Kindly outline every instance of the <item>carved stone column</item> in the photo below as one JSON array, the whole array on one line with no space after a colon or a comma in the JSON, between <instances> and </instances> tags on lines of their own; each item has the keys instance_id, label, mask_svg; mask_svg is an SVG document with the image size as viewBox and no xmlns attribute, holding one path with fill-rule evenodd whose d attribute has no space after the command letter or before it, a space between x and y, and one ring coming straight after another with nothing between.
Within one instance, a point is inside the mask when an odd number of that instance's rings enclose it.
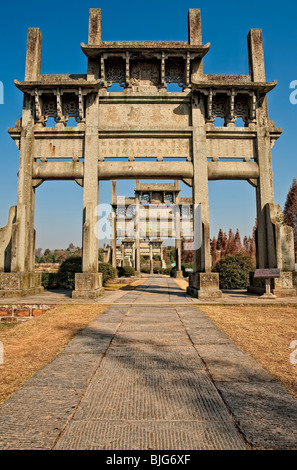
<instances>
[{"instance_id":1,"label":"carved stone column","mask_svg":"<svg viewBox=\"0 0 297 470\"><path fill-rule=\"evenodd\" d=\"M112 262L112 266L116 268L117 267L116 256L116 250L117 230L117 226L116 205L116 181L112 181L112 221L111 219L112 227L112 235L111 244Z\"/></svg>"},{"instance_id":2,"label":"carved stone column","mask_svg":"<svg viewBox=\"0 0 297 470\"><path fill-rule=\"evenodd\" d=\"M16 220L12 227L11 260L11 273L0 273L0 297L9 297L30 295L35 293L39 293L43 291L41 284L41 273L35 273L35 237L34 222L35 200L35 190L32 177L34 157L34 146L35 142L34 133L35 128L32 99L29 95L25 94L24 101L21 125L20 152ZM42 36L39 28L31 28L28 32L26 65L25 80L38 80L40 75L41 59Z\"/></svg>"},{"instance_id":3,"label":"carved stone column","mask_svg":"<svg viewBox=\"0 0 297 470\"><path fill-rule=\"evenodd\" d=\"M219 289L219 275L211 272L210 238L209 227L209 208L208 185L208 174L205 125L204 106L201 96L197 95L193 97L192 107L193 145L193 206L194 228L194 272L190 277L188 293L199 298L214 298L221 297L222 293Z\"/></svg>"},{"instance_id":4,"label":"carved stone column","mask_svg":"<svg viewBox=\"0 0 297 470\"><path fill-rule=\"evenodd\" d=\"M102 281L102 273L98 273L98 238L99 234L97 233L98 213L97 209L99 201L98 164L99 156L98 133L98 118L99 106L98 93L93 93L87 96L85 143L84 176L83 213L83 243L82 274L76 274L75 281L75 290L72 294L73 298L96 298L103 292Z\"/></svg>"},{"instance_id":5,"label":"carved stone column","mask_svg":"<svg viewBox=\"0 0 297 470\"><path fill-rule=\"evenodd\" d=\"M135 212L135 274L136 276L140 276L141 271L140 260L140 208L139 199L137 198L134 200L136 201Z\"/></svg>"},{"instance_id":6,"label":"carved stone column","mask_svg":"<svg viewBox=\"0 0 297 470\"><path fill-rule=\"evenodd\" d=\"M151 241L149 245L150 251L150 274L154 274L153 265L153 246Z\"/></svg>"}]
</instances>

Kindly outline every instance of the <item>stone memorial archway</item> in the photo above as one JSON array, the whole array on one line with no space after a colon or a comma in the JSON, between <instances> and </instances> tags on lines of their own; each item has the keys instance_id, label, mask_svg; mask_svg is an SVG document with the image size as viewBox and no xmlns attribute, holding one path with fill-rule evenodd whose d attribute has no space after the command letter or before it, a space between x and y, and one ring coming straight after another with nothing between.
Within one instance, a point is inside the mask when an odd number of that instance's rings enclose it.
<instances>
[{"instance_id":1,"label":"stone memorial archway","mask_svg":"<svg viewBox=\"0 0 297 470\"><path fill-rule=\"evenodd\" d=\"M74 298L96 298L102 289L102 280L98 270L98 241L95 228L97 221L96 209L99 202L98 182L105 180L130 179L161 179L182 180L192 187L194 214L194 227L201 218L201 244L195 245L194 260L194 272L190 279L189 293L200 298L221 296L218 275L211 272L208 180L245 180L255 188L257 212L257 264L259 268L281 268L281 275L274 285L278 295L288 295L296 293L292 287L292 273L294 269L293 230L282 223L279 207L274 205L271 157L271 148L282 132L269 118L266 94L276 86L276 82L266 83L261 30L251 29L248 35L249 75L211 75L203 73L203 57L209 52L210 44L202 44L200 10L190 10L188 18L189 28L188 41L139 41L127 42L101 41L101 10L91 8L89 23L89 42L80 46L88 61L87 73L80 75L41 75L42 36L38 28L29 29L28 37L25 80L14 82L24 94L22 118L8 131L20 149L17 207L10 212L9 224L0 231L0 296L25 295L42 291L40 275L34 272L35 252L34 212L35 190L46 180L73 180L83 187L83 272L77 275ZM168 92L166 86L172 82L180 86L180 93ZM250 289L259 292L264 291L264 285L253 281ZM115 82L123 88L122 94L108 91ZM74 117L77 122L76 128L67 126L68 119ZM217 117L224 119L224 127L214 126ZM56 127L47 127L48 118L54 118ZM236 127L235 121L242 118L243 127Z\"/></svg>"}]
</instances>

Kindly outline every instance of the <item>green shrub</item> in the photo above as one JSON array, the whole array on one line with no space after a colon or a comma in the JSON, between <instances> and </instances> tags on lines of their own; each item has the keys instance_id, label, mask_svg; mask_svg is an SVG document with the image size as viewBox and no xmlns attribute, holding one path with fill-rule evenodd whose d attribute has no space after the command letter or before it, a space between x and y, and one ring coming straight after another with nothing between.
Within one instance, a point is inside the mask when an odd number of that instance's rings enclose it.
<instances>
[{"instance_id":1,"label":"green shrub","mask_svg":"<svg viewBox=\"0 0 297 470\"><path fill-rule=\"evenodd\" d=\"M82 258L77 256L70 257L62 263L57 274L57 287L61 289L71 290L75 290L75 273L82 273Z\"/></svg>"},{"instance_id":2,"label":"green shrub","mask_svg":"<svg viewBox=\"0 0 297 470\"><path fill-rule=\"evenodd\" d=\"M141 270L141 272L146 274L150 274L150 268L146 267L142 267Z\"/></svg>"},{"instance_id":3,"label":"green shrub","mask_svg":"<svg viewBox=\"0 0 297 470\"><path fill-rule=\"evenodd\" d=\"M220 260L216 263L212 270L214 272L218 272L220 276L220 289L246 289L249 284L249 273L255 269L252 260L244 254L238 254L236 255L228 255Z\"/></svg>"},{"instance_id":4,"label":"green shrub","mask_svg":"<svg viewBox=\"0 0 297 470\"><path fill-rule=\"evenodd\" d=\"M118 276L121 277L128 277L135 276L135 269L133 267L129 266L124 266L122 267L118 267Z\"/></svg>"},{"instance_id":5,"label":"green shrub","mask_svg":"<svg viewBox=\"0 0 297 470\"><path fill-rule=\"evenodd\" d=\"M162 268L160 272L161 274L166 275L170 275L171 269L172 268Z\"/></svg>"},{"instance_id":6,"label":"green shrub","mask_svg":"<svg viewBox=\"0 0 297 470\"><path fill-rule=\"evenodd\" d=\"M46 290L50 290L58 288L57 287L57 273L42 273L42 285Z\"/></svg>"},{"instance_id":7,"label":"green shrub","mask_svg":"<svg viewBox=\"0 0 297 470\"><path fill-rule=\"evenodd\" d=\"M111 264L107 263L99 263L98 271L102 273L103 275L103 285L104 285L110 280L116 279L117 275L117 269L112 266Z\"/></svg>"},{"instance_id":8,"label":"green shrub","mask_svg":"<svg viewBox=\"0 0 297 470\"><path fill-rule=\"evenodd\" d=\"M160 267L155 267L153 268L154 274L160 274L162 270L163 269L159 266Z\"/></svg>"}]
</instances>

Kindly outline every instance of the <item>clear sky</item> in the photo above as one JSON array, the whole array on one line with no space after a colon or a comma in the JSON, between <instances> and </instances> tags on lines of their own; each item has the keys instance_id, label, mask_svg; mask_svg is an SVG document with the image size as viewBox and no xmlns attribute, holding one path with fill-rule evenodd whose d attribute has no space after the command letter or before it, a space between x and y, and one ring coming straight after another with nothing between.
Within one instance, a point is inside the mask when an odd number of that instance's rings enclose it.
<instances>
[{"instance_id":1,"label":"clear sky","mask_svg":"<svg viewBox=\"0 0 297 470\"><path fill-rule=\"evenodd\" d=\"M0 22L1 39L0 46L0 80L4 85L4 104L0 105L0 226L6 225L9 207L16 204L17 190L18 150L6 131L21 117L22 93L15 88L13 79L24 79L27 29L31 27L40 27L43 35L42 73L86 73L86 58L80 49L80 43L88 41L88 18L89 8L101 8L103 17L102 40L187 40L187 14L189 8L200 8L202 16L203 43L211 42L211 48L204 61L204 73L248 74L246 37L250 28L262 28L263 34L267 81L278 80L278 86L268 96L270 117L284 132L272 150L272 158L274 175L275 203L284 206L285 198L294 177L297 177L296 149L297 127L297 106L289 102L291 80L297 80L297 4L288 1L276 2L260 1L239 2L170 0L142 2L132 0L128 2L106 0L87 2L78 1L48 2L15 0L14 2L2 2ZM82 199L82 188L73 182L46 182L36 190L36 215L37 247L62 248L72 242L76 245L81 245ZM256 215L254 189L246 182L209 182L211 235L217 235L219 227L226 231L239 229L242 236L251 234ZM111 182L100 183L100 202L109 203L111 195ZM123 181L118 183L118 194L123 195L133 195L134 182ZM182 184L182 195L190 196L189 188Z\"/></svg>"}]
</instances>

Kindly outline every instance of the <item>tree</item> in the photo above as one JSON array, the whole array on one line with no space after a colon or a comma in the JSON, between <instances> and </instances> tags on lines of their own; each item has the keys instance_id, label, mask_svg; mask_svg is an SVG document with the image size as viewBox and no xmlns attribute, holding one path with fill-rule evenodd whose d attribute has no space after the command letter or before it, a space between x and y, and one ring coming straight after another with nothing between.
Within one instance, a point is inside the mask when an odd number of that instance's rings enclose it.
<instances>
[{"instance_id":1,"label":"tree","mask_svg":"<svg viewBox=\"0 0 297 470\"><path fill-rule=\"evenodd\" d=\"M218 257L217 242L215 237L214 236L211 242L211 251L212 263L214 264L218 261Z\"/></svg>"},{"instance_id":2,"label":"tree","mask_svg":"<svg viewBox=\"0 0 297 470\"><path fill-rule=\"evenodd\" d=\"M225 252L225 254L236 254L236 246L235 237L233 232L232 229L229 229L229 233L227 246Z\"/></svg>"},{"instance_id":3,"label":"tree","mask_svg":"<svg viewBox=\"0 0 297 470\"><path fill-rule=\"evenodd\" d=\"M297 260L297 181L294 177L293 182L287 195L286 201L284 209L284 216L286 224L293 228L294 238L295 256L295 260Z\"/></svg>"},{"instance_id":4,"label":"tree","mask_svg":"<svg viewBox=\"0 0 297 470\"><path fill-rule=\"evenodd\" d=\"M35 254L36 258L41 258L42 254L42 248L38 248L35 250Z\"/></svg>"},{"instance_id":5,"label":"tree","mask_svg":"<svg viewBox=\"0 0 297 470\"><path fill-rule=\"evenodd\" d=\"M238 253L242 252L242 247L241 238L239 233L239 229L237 229L235 236L235 243L236 249L236 253Z\"/></svg>"}]
</instances>

